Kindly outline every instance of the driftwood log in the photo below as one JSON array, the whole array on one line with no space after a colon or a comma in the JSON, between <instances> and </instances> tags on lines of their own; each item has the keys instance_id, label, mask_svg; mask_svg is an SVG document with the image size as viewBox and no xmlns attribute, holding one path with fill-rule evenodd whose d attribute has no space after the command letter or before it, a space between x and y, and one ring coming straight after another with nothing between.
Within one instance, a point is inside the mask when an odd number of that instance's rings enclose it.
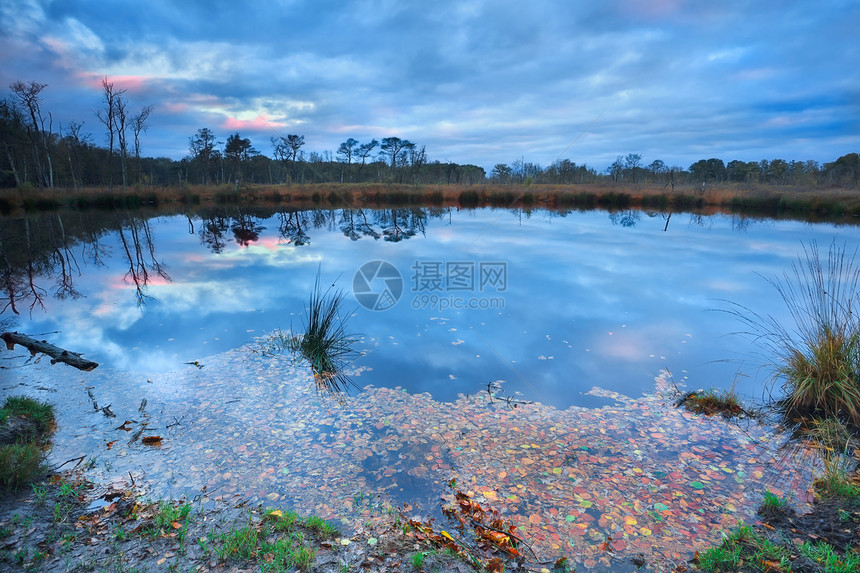
<instances>
[{"instance_id":1,"label":"driftwood log","mask_svg":"<svg viewBox=\"0 0 860 573\"><path fill-rule=\"evenodd\" d=\"M81 354L69 351L46 342L45 340L39 341L26 335L15 332L5 332L0 337L6 344L7 350L13 350L16 344L25 347L34 356L38 353L43 353L51 357L51 364L55 364L61 362L83 371L91 371L97 367L98 363L82 358Z\"/></svg>"}]
</instances>

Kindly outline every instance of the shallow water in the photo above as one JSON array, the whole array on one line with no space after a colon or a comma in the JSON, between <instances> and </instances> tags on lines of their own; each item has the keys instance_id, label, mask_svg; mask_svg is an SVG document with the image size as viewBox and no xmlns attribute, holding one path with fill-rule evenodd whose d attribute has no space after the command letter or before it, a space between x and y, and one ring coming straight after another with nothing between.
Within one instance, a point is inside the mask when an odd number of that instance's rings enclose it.
<instances>
[{"instance_id":1,"label":"shallow water","mask_svg":"<svg viewBox=\"0 0 860 573\"><path fill-rule=\"evenodd\" d=\"M858 243L858 228L717 216L664 215L640 213L420 210L248 213L231 206L199 216L140 219L125 213L99 224L69 215L3 222L5 249L13 242L19 277L35 276L35 289L16 291L17 329L81 353L102 365L90 374L41 361L33 366L21 351L4 354L2 393L35 395L61 406L52 464L84 456L102 479L144 483L153 495L236 496L342 519L350 527L404 501L424 515L438 515L438 500L450 479L513 518L544 558L569 555L586 567L607 566L609 557L596 548L610 536L618 557L644 553L665 564L683 559L741 519L748 520L767 486L803 504L812 466L792 471L792 454L779 449L785 438L755 423L729 424L677 411L669 395L675 386L728 388L737 378L740 392L759 397L766 378L749 340L730 334L740 328L726 300L783 318L785 310L765 278L786 271L808 241ZM350 297L348 329L358 334L358 357L348 370L359 388L344 399L319 394L305 365L252 353L256 336L298 325L318 272L324 285L379 294L388 286L392 298ZM161 447L144 446L132 438L139 431L163 437ZM370 261L387 261L397 273L374 278ZM94 410L90 394L118 417ZM440 308L443 302L491 308Z\"/></svg>"}]
</instances>

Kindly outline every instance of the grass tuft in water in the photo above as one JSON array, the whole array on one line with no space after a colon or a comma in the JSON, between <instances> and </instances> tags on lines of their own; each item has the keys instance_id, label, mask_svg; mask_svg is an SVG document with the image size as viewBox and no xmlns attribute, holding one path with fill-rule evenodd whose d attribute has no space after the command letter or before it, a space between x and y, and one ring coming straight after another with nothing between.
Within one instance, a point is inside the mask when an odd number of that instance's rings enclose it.
<instances>
[{"instance_id":1,"label":"grass tuft in water","mask_svg":"<svg viewBox=\"0 0 860 573\"><path fill-rule=\"evenodd\" d=\"M350 385L355 385L345 372L345 368L357 354L351 347L358 340L355 335L346 332L346 319L341 308L347 295L341 290L322 290L318 272L305 314L303 326L304 333L295 334L278 330L271 333L260 341L258 349L263 355L271 355L287 351L308 362L314 377L318 390L337 395L347 390Z\"/></svg>"},{"instance_id":2,"label":"grass tuft in water","mask_svg":"<svg viewBox=\"0 0 860 573\"><path fill-rule=\"evenodd\" d=\"M750 328L748 334L770 355L775 357L774 382L781 381L786 398L783 402L786 415L837 419L860 425L860 318L857 298L860 285L860 266L857 262L856 251L848 253L845 247L832 243L825 260L814 242L808 247L803 247L804 256L792 265L792 270L780 279L767 279L776 289L789 311L793 324L785 325L771 315L762 315L738 304L730 311Z\"/></svg>"},{"instance_id":3,"label":"grass tuft in water","mask_svg":"<svg viewBox=\"0 0 860 573\"><path fill-rule=\"evenodd\" d=\"M691 392L684 396L678 404L693 412L708 415L718 414L728 419L742 415L745 411L740 402L738 395L733 388L722 391L714 389L709 389L705 391L695 392Z\"/></svg>"}]
</instances>

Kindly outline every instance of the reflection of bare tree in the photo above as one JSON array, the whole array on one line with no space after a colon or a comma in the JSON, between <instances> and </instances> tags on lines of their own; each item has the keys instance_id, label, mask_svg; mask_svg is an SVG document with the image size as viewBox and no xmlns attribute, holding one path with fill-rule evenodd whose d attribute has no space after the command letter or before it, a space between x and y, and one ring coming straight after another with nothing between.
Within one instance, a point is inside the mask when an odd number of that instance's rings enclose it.
<instances>
[{"instance_id":1,"label":"reflection of bare tree","mask_svg":"<svg viewBox=\"0 0 860 573\"><path fill-rule=\"evenodd\" d=\"M709 228L712 222L710 217L697 213L690 213L690 224L693 225L704 228Z\"/></svg>"},{"instance_id":2,"label":"reflection of bare tree","mask_svg":"<svg viewBox=\"0 0 860 573\"><path fill-rule=\"evenodd\" d=\"M297 246L302 246L310 243L310 239L305 230L310 225L307 217L308 211L281 211L278 213L279 221L279 233L281 237Z\"/></svg>"},{"instance_id":3,"label":"reflection of bare tree","mask_svg":"<svg viewBox=\"0 0 860 573\"><path fill-rule=\"evenodd\" d=\"M742 215L733 214L731 217L731 225L732 229L738 231L743 232L747 231L752 221L751 219Z\"/></svg>"},{"instance_id":4,"label":"reflection of bare tree","mask_svg":"<svg viewBox=\"0 0 860 573\"><path fill-rule=\"evenodd\" d=\"M30 300L30 312L37 307L45 308L44 297L48 292L36 283L41 276L51 273L57 263L56 254L56 234L52 231L53 219L40 220L35 218L35 229L31 224L31 217L25 217L18 221L6 223L3 228L4 233L0 239L0 283L3 289L3 296L0 301L6 301L2 310L11 309L13 313L19 314L19 302ZM71 282L70 273L66 279Z\"/></svg>"},{"instance_id":5,"label":"reflection of bare tree","mask_svg":"<svg viewBox=\"0 0 860 573\"><path fill-rule=\"evenodd\" d=\"M70 298L76 300L84 296L74 287L74 274L81 275L80 267L74 255L66 235L61 215L58 212L56 216L59 228L60 236L53 251L52 260L59 265L59 271L56 282L57 288L55 294L56 298L61 299Z\"/></svg>"},{"instance_id":6,"label":"reflection of bare tree","mask_svg":"<svg viewBox=\"0 0 860 573\"><path fill-rule=\"evenodd\" d=\"M609 214L609 219L613 225L619 225L626 228L631 228L636 226L640 218L640 211L636 210L625 210L621 211L614 211Z\"/></svg>"},{"instance_id":7,"label":"reflection of bare tree","mask_svg":"<svg viewBox=\"0 0 860 573\"><path fill-rule=\"evenodd\" d=\"M125 276L126 280L130 280L135 287L135 296L138 306L142 306L150 296L145 293L145 288L151 280L151 271L166 281L172 281L164 266L156 257L154 244L148 220L130 216L127 224L128 232L128 238L122 223L117 216L118 232L129 268Z\"/></svg>"},{"instance_id":8,"label":"reflection of bare tree","mask_svg":"<svg viewBox=\"0 0 860 573\"><path fill-rule=\"evenodd\" d=\"M356 241L363 237L369 237L378 240L381 234L374 229L372 224L368 220L366 210L360 209L355 210L351 209L345 209L341 211L339 227L344 234L351 240Z\"/></svg>"},{"instance_id":9,"label":"reflection of bare tree","mask_svg":"<svg viewBox=\"0 0 860 573\"><path fill-rule=\"evenodd\" d=\"M204 219L199 232L201 242L208 247L211 252L216 253L221 253L227 244L226 232L231 228L226 217L219 215L215 215Z\"/></svg>"},{"instance_id":10,"label":"reflection of bare tree","mask_svg":"<svg viewBox=\"0 0 860 573\"><path fill-rule=\"evenodd\" d=\"M374 212L376 221L382 229L382 233L385 241L394 242L398 242L405 239L409 239L419 233L424 234L427 214L424 209L387 209Z\"/></svg>"}]
</instances>

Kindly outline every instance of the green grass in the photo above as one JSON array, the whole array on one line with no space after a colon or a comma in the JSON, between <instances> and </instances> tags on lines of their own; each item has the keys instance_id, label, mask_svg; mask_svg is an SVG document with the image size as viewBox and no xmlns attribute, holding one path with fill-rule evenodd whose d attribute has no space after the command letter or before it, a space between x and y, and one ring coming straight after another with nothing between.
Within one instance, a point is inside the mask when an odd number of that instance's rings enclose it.
<instances>
[{"instance_id":1,"label":"green grass","mask_svg":"<svg viewBox=\"0 0 860 573\"><path fill-rule=\"evenodd\" d=\"M217 539L220 541L220 546L215 549L216 553L221 560L233 559L246 561L251 559L256 556L259 540L259 535L257 529L250 525L237 529L233 529L220 535Z\"/></svg>"},{"instance_id":2,"label":"green grass","mask_svg":"<svg viewBox=\"0 0 860 573\"><path fill-rule=\"evenodd\" d=\"M0 426L6 425L14 418L27 418L31 424L21 426L15 443L0 446L0 491L14 491L36 478L43 470L42 463L43 455L39 446L45 442L47 435L51 432L54 421L54 413L53 406L33 399L20 396L13 396L6 399L0 409Z\"/></svg>"},{"instance_id":3,"label":"green grass","mask_svg":"<svg viewBox=\"0 0 860 573\"><path fill-rule=\"evenodd\" d=\"M765 519L774 518L784 514L789 508L788 502L784 499L774 494L770 491L766 491L762 502L757 511L757 513Z\"/></svg>"},{"instance_id":4,"label":"green grass","mask_svg":"<svg viewBox=\"0 0 860 573\"><path fill-rule=\"evenodd\" d=\"M263 517L263 523L267 525L273 532L288 532L294 530L299 518L298 514L291 511L271 510L267 510Z\"/></svg>"},{"instance_id":5,"label":"green grass","mask_svg":"<svg viewBox=\"0 0 860 573\"><path fill-rule=\"evenodd\" d=\"M846 473L828 473L822 478L816 479L813 484L815 492L822 498L841 498L851 500L857 500L860 496L860 488L849 481Z\"/></svg>"},{"instance_id":6,"label":"green grass","mask_svg":"<svg viewBox=\"0 0 860 573\"><path fill-rule=\"evenodd\" d=\"M417 552L411 555L410 561L414 569L422 569L423 567L426 556L426 552Z\"/></svg>"},{"instance_id":7,"label":"green grass","mask_svg":"<svg viewBox=\"0 0 860 573\"><path fill-rule=\"evenodd\" d=\"M157 503L157 509L153 515L150 523L144 525L138 530L141 534L154 537L170 532L176 532L178 541L183 544L188 528L188 522L192 507L190 503L186 502L162 501Z\"/></svg>"},{"instance_id":8,"label":"green grass","mask_svg":"<svg viewBox=\"0 0 860 573\"><path fill-rule=\"evenodd\" d=\"M307 546L301 533L291 533L288 537L277 540L273 543L264 543L259 550L263 558L262 571L289 571L294 566L301 570L308 570L316 557L317 551L311 547Z\"/></svg>"},{"instance_id":9,"label":"green grass","mask_svg":"<svg viewBox=\"0 0 860 573\"><path fill-rule=\"evenodd\" d=\"M339 532L339 530L327 521L317 516L309 516L305 521L305 526L309 528L309 529L322 537L330 538L336 536Z\"/></svg>"},{"instance_id":10,"label":"green grass","mask_svg":"<svg viewBox=\"0 0 860 573\"><path fill-rule=\"evenodd\" d=\"M42 466L43 454L41 449L33 442L25 444L13 444L0 446L0 490L7 491L15 491L35 478L42 472Z\"/></svg>"},{"instance_id":11,"label":"green grass","mask_svg":"<svg viewBox=\"0 0 860 573\"><path fill-rule=\"evenodd\" d=\"M5 424L10 417L23 417L28 419L33 423L32 432L19 436L18 441L22 443L45 436L50 433L54 418L54 409L52 405L30 398L19 396L14 396L6 399L0 410L0 425Z\"/></svg>"},{"instance_id":12,"label":"green grass","mask_svg":"<svg viewBox=\"0 0 860 573\"><path fill-rule=\"evenodd\" d=\"M264 571L282 572L291 571L295 568L302 570L308 570L316 557L318 551L309 545L299 526L303 527L317 536L324 538L336 535L339 531L321 518L314 516L301 520L294 511L265 510L260 525L249 524L239 528L232 528L228 531L219 535L210 534L209 540L213 550L220 560L247 561L256 560ZM207 544L200 542L204 549Z\"/></svg>"},{"instance_id":13,"label":"green grass","mask_svg":"<svg viewBox=\"0 0 860 573\"><path fill-rule=\"evenodd\" d=\"M751 527L747 525L741 525L719 546L710 548L697 556L697 566L704 571L736 571L743 564L754 566L763 571L768 569L766 562L775 562L780 564L782 570L790 570L789 554L785 549L771 542L759 534Z\"/></svg>"},{"instance_id":14,"label":"green grass","mask_svg":"<svg viewBox=\"0 0 860 573\"><path fill-rule=\"evenodd\" d=\"M855 573L860 570L860 554L853 551L847 551L845 557L835 553L833 547L826 543L820 541L813 543L806 541L800 545L799 549L802 555L819 563L827 573Z\"/></svg>"},{"instance_id":15,"label":"green grass","mask_svg":"<svg viewBox=\"0 0 860 573\"><path fill-rule=\"evenodd\" d=\"M791 323L786 325L770 315L762 315L738 305L731 312L751 328L748 333L775 361L774 382L781 381L786 398L783 403L785 413L791 417L831 418L860 424L860 317L857 298L860 287L860 266L857 262L856 251L848 253L845 247L832 243L825 259L814 242L809 247L803 246L804 257L794 262L790 273L784 273L781 279L768 279L781 297L791 316Z\"/></svg>"}]
</instances>

